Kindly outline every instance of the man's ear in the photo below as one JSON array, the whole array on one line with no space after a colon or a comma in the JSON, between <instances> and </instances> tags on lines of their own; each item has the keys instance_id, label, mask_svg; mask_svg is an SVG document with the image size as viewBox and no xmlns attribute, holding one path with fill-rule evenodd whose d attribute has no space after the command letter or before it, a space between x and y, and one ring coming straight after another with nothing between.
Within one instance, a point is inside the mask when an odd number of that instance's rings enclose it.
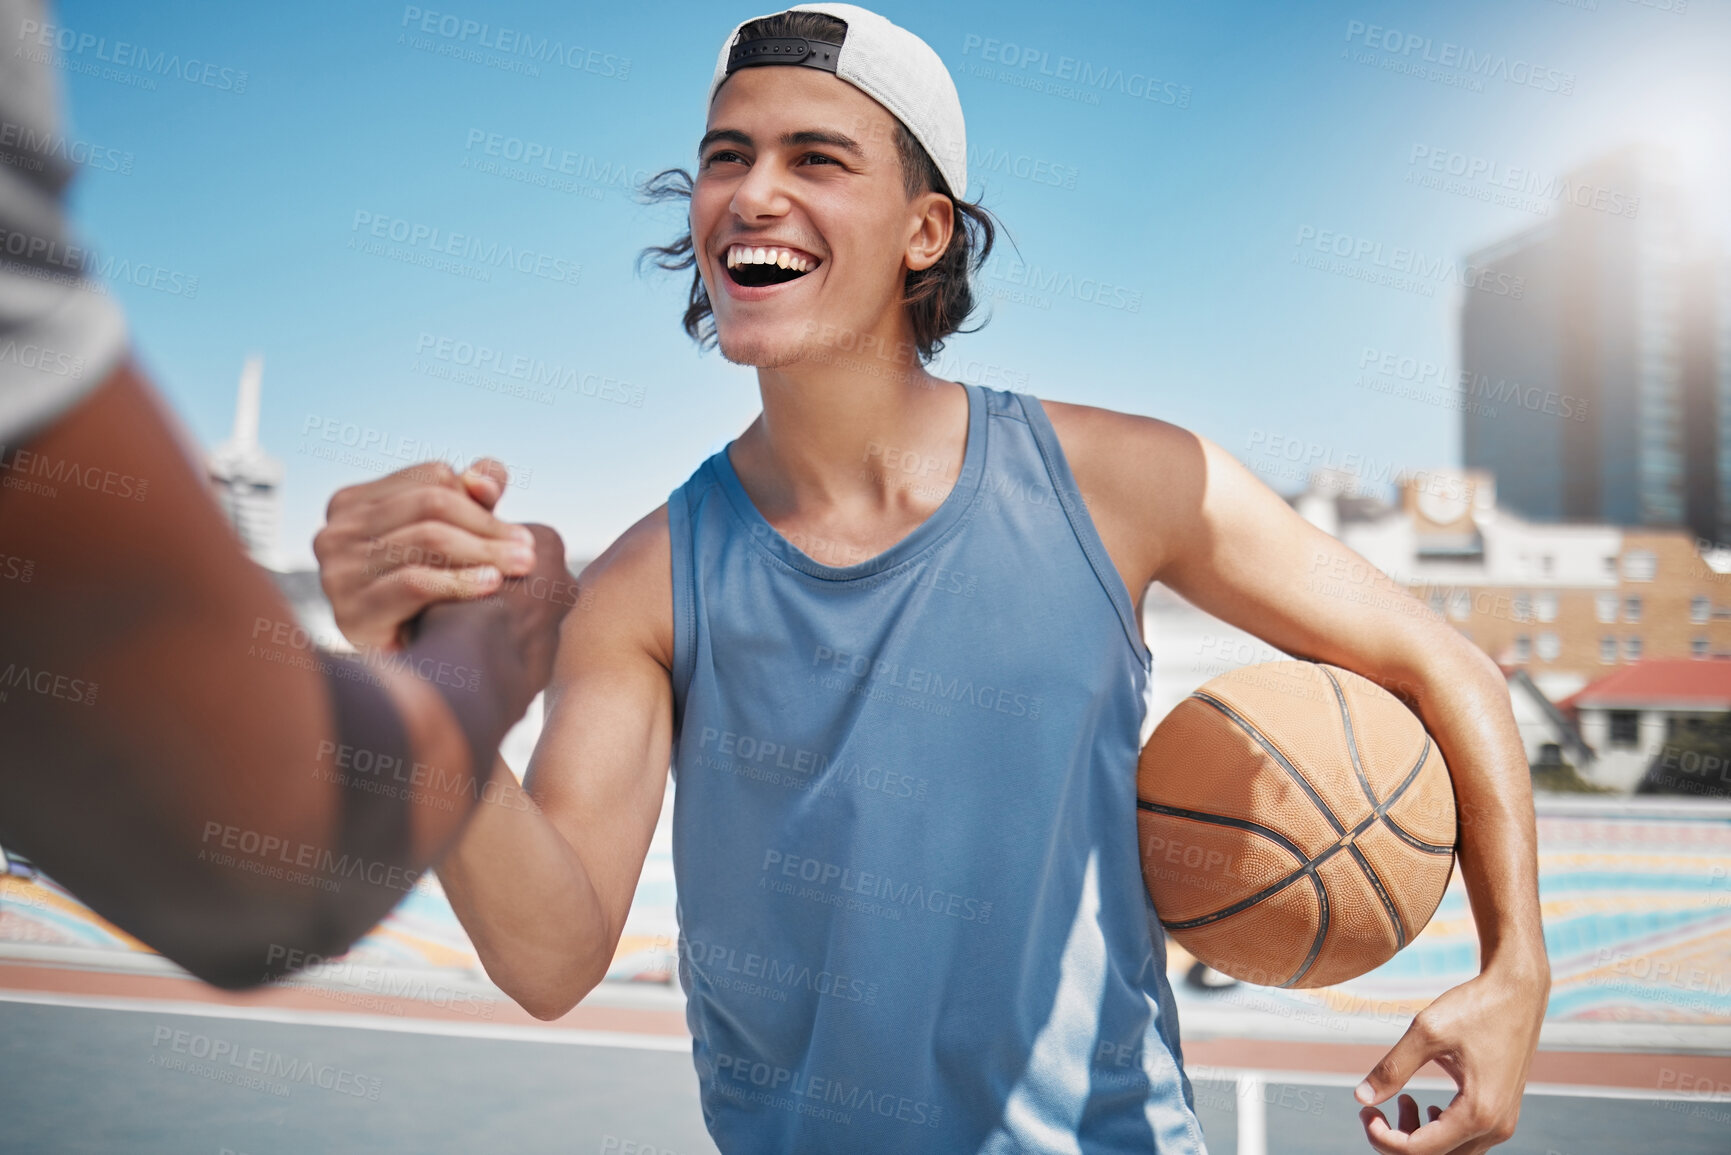
<instances>
[{"instance_id":1,"label":"man's ear","mask_svg":"<svg viewBox=\"0 0 1731 1155\"><path fill-rule=\"evenodd\" d=\"M910 238L905 256L909 270L918 271L930 267L938 261L947 249L954 229L954 208L950 198L936 191L928 191L915 199L910 207L917 215L916 230Z\"/></svg>"}]
</instances>

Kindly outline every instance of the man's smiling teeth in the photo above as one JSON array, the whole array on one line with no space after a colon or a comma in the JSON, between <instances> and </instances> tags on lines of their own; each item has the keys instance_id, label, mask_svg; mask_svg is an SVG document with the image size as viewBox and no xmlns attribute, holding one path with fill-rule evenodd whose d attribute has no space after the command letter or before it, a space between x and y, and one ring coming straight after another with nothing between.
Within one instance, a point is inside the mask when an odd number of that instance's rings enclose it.
<instances>
[{"instance_id":1,"label":"man's smiling teeth","mask_svg":"<svg viewBox=\"0 0 1731 1155\"><path fill-rule=\"evenodd\" d=\"M790 268L800 272L808 271L815 265L809 258L779 247L755 247L744 245L732 245L727 251L727 268L750 264L772 264L784 269Z\"/></svg>"}]
</instances>

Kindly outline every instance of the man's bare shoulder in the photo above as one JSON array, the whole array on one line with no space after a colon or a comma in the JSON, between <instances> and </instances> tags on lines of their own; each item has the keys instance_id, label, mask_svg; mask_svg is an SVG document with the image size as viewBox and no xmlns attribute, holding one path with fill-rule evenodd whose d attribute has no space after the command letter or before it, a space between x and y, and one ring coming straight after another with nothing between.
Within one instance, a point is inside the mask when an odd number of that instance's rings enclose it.
<instances>
[{"instance_id":1,"label":"man's bare shoulder","mask_svg":"<svg viewBox=\"0 0 1731 1155\"><path fill-rule=\"evenodd\" d=\"M1198 509L1206 479L1204 439L1180 426L1157 418L1088 405L1040 399L1093 521L1121 570L1140 577L1157 573L1190 515Z\"/></svg>"},{"instance_id":2,"label":"man's bare shoulder","mask_svg":"<svg viewBox=\"0 0 1731 1155\"><path fill-rule=\"evenodd\" d=\"M603 552L587 564L580 574L578 611L567 616L565 630L584 630L592 636L601 635L623 644L637 643L666 668L671 669L673 658L671 555L666 503L662 504L625 530Z\"/></svg>"}]
</instances>

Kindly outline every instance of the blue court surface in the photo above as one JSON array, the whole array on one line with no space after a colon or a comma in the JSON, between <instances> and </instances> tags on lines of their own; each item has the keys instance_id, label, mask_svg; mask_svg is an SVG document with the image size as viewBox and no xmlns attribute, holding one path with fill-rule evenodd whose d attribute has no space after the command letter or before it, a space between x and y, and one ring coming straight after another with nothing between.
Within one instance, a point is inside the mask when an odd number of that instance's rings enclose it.
<instances>
[{"instance_id":1,"label":"blue court surface","mask_svg":"<svg viewBox=\"0 0 1731 1155\"><path fill-rule=\"evenodd\" d=\"M677 986L664 982L673 937L671 868L664 828L656 839L612 980L559 1024L534 1024L487 982L436 885L423 888L346 957L298 977L265 1001L214 995L41 879L0 879L0 1152L555 1151L674 1155L713 1150L702 1125ZM1542 799L1539 818L1542 908L1555 978L1548 1016L1517 1138L1498 1150L1538 1155L1731 1154L1731 807ZM1171 970L1198 1112L1215 1155L1366 1151L1350 1088L1430 998L1476 972L1476 936L1458 876L1429 927L1393 961L1353 982L1314 992L1243 986L1205 992L1184 984L1185 956L1174 950ZM1453 1087L1428 1079L1414 1085L1421 1102L1446 1103Z\"/></svg>"}]
</instances>

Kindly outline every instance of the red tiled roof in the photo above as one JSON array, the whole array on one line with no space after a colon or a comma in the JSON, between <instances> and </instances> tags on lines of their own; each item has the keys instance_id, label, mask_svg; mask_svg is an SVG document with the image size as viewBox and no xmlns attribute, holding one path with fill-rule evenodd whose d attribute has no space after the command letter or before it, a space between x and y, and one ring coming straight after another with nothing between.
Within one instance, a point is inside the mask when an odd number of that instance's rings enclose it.
<instances>
[{"instance_id":1,"label":"red tiled roof","mask_svg":"<svg viewBox=\"0 0 1731 1155\"><path fill-rule=\"evenodd\" d=\"M1731 709L1731 660L1709 659L1645 659L1614 671L1555 703L1563 709L1592 708L1610 705L1665 704L1688 704L1710 709Z\"/></svg>"}]
</instances>

